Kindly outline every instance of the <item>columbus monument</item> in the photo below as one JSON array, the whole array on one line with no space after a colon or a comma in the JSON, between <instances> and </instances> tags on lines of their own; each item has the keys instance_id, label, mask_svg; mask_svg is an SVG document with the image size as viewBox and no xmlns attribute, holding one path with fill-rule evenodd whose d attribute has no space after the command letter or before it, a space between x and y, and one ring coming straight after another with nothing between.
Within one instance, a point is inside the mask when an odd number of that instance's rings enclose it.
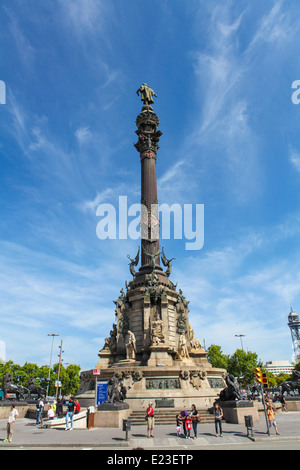
<instances>
[{"instance_id":1,"label":"columbus monument","mask_svg":"<svg viewBox=\"0 0 300 470\"><path fill-rule=\"evenodd\" d=\"M172 258L168 259L159 242L159 230L156 164L159 142L162 132L158 130L159 120L152 107L156 94L147 84L143 84L137 91L144 105L136 120L138 141L134 146L140 155L141 171L141 212L141 244L135 257L127 256L130 261L129 268L131 277L120 291L119 297L114 301L116 319L102 349L98 352L99 359L95 367L101 371L99 381L108 381L117 376L120 384L127 389L126 401L134 411L143 408L151 401L163 404L167 400L169 405L181 410L183 406L190 407L193 402L201 409L210 407L224 386L225 370L213 368L207 359L207 355L189 322L189 302L181 291L171 280ZM82 372L79 394L81 401L95 400L95 380L92 370ZM201 299L199 299L199 310L201 307Z\"/></svg>"}]
</instances>

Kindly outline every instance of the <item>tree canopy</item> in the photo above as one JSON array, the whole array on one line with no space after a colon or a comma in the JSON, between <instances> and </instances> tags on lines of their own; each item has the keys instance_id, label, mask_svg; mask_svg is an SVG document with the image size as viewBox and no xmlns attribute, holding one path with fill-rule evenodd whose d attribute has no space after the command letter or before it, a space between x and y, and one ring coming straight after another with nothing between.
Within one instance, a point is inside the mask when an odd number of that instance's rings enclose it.
<instances>
[{"instance_id":1,"label":"tree canopy","mask_svg":"<svg viewBox=\"0 0 300 470\"><path fill-rule=\"evenodd\" d=\"M2 384L3 376L8 373L12 374L14 384L23 386L27 388L29 378L34 378L36 385L47 389L48 381L49 367L45 366L39 366L33 363L26 363L22 366L16 364L12 361L0 363L0 385ZM66 368L61 364L60 371L60 375L59 379L62 385L61 392L59 392L63 395L75 394L78 390L80 385L80 365L69 364ZM50 369L49 396L54 396L56 393L55 383L58 378L58 364L54 364L53 368Z\"/></svg>"},{"instance_id":2,"label":"tree canopy","mask_svg":"<svg viewBox=\"0 0 300 470\"><path fill-rule=\"evenodd\" d=\"M223 354L221 347L213 344L208 349L208 359L213 367L226 369L228 373L238 378L240 383L246 385L252 384L255 378L254 368L259 367L261 368L262 372L267 372L268 381L270 386L276 387L281 383L291 378L291 376L286 374L282 378L282 373L276 376L264 369L261 361L256 353L249 351L245 351L242 349L238 349L231 355L227 355Z\"/></svg>"}]
</instances>

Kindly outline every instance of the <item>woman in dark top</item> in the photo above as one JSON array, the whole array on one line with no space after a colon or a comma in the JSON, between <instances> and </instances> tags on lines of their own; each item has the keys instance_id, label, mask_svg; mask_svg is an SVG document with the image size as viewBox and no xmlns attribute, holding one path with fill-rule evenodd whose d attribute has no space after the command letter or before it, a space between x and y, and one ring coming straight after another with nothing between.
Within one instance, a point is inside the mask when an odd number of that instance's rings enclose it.
<instances>
[{"instance_id":1,"label":"woman in dark top","mask_svg":"<svg viewBox=\"0 0 300 470\"><path fill-rule=\"evenodd\" d=\"M194 439L198 438L197 437L197 425L199 421L199 415L195 404L192 404L192 409L191 413L192 423L194 434Z\"/></svg>"},{"instance_id":2,"label":"woman in dark top","mask_svg":"<svg viewBox=\"0 0 300 470\"><path fill-rule=\"evenodd\" d=\"M220 437L222 437L222 424L223 412L221 408L217 403L214 408L215 424L216 436L218 436L218 427L219 429Z\"/></svg>"}]
</instances>

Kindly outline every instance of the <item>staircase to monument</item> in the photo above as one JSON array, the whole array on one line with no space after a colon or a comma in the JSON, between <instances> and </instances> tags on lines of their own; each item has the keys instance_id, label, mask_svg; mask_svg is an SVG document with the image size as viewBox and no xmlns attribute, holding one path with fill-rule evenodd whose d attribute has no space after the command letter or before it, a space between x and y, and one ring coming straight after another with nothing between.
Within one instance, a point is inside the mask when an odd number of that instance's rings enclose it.
<instances>
[{"instance_id":1,"label":"staircase to monument","mask_svg":"<svg viewBox=\"0 0 300 470\"><path fill-rule=\"evenodd\" d=\"M175 410L159 409L161 410L156 409L154 414L155 416L155 425L174 425L176 428L176 415L180 413L181 410ZM146 412L143 410L136 410L138 411L133 411L129 417L131 421L131 425L135 426L142 425L146 425L146 419L145 421ZM200 424L210 423L214 422L214 415L210 414L208 410L205 409L201 410L197 410L201 420Z\"/></svg>"}]
</instances>

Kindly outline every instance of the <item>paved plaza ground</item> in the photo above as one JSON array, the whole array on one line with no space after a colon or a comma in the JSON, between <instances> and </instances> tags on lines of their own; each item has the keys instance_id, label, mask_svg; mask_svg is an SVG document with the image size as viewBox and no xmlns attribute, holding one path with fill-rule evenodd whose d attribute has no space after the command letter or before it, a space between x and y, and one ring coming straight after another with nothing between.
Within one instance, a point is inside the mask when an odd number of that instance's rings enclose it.
<instances>
[{"instance_id":1,"label":"paved plaza ground","mask_svg":"<svg viewBox=\"0 0 300 470\"><path fill-rule=\"evenodd\" d=\"M285 442L288 449L288 442L293 442L293 446L299 442L300 450L300 412L284 412L276 416L280 436L276 436L273 428L269 437L266 433L266 423L263 415L258 423L254 424L254 436L252 440L248 438L244 424L223 423L223 438L216 437L214 423L198 424L198 439L187 439L176 436L176 425L156 425L153 438L148 439L146 426L133 426L127 442L125 438L125 433L120 429L111 428L77 429L70 431L55 429L37 428L34 420L24 418L16 421L13 442L9 443L5 442L6 434L6 420L0 420L0 449L19 448L99 448L128 450L139 447L147 450L160 449L175 450L179 448L192 450L208 448L214 449L218 446L234 449L241 445L247 444L249 448L258 442L262 443L261 448L265 442L267 448L270 442Z\"/></svg>"}]
</instances>

